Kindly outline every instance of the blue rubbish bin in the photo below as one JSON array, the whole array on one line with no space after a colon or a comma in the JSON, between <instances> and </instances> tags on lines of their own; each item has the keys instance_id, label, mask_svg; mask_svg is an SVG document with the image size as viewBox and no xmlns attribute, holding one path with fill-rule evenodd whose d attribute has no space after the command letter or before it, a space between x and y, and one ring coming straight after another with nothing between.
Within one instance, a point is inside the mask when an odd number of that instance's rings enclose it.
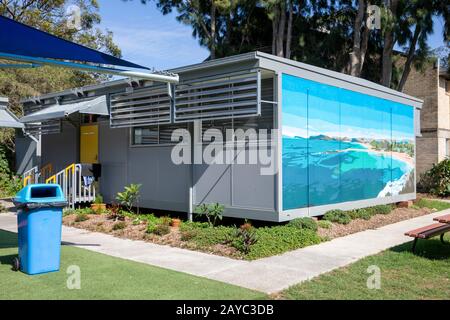
<instances>
[{"instance_id":1,"label":"blue rubbish bin","mask_svg":"<svg viewBox=\"0 0 450 320\"><path fill-rule=\"evenodd\" d=\"M59 271L62 221L62 210L67 204L60 186L56 184L33 184L25 187L18 193L14 199L14 203L17 207L18 227L18 238L19 258L14 260L14 268L31 275L50 272Z\"/></svg>"}]
</instances>

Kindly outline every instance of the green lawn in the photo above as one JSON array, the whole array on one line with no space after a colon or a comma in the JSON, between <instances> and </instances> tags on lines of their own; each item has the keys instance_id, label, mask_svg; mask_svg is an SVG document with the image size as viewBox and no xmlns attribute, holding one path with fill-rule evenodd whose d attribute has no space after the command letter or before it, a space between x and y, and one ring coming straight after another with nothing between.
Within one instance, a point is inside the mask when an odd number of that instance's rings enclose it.
<instances>
[{"instance_id":1,"label":"green lawn","mask_svg":"<svg viewBox=\"0 0 450 320\"><path fill-rule=\"evenodd\" d=\"M438 238L428 240L419 240L415 255L410 252L411 243L407 243L384 252L361 260L349 266L323 275L310 281L294 286L283 292L283 296L288 299L450 299L450 245L442 245ZM381 271L381 289L368 289L366 284L369 276L367 269L371 264L379 267ZM450 241L450 236L447 235L446 240Z\"/></svg>"},{"instance_id":2,"label":"green lawn","mask_svg":"<svg viewBox=\"0 0 450 320\"><path fill-rule=\"evenodd\" d=\"M17 235L0 230L0 289L0 299L203 299L262 299L267 297L262 293L256 292L235 286L160 268L108 256L69 246L62 246L61 268L60 272L31 276L11 270L11 261L17 254ZM65 271L69 265L78 265L81 270L81 290L68 290L66 284L68 276Z\"/></svg>"}]
</instances>

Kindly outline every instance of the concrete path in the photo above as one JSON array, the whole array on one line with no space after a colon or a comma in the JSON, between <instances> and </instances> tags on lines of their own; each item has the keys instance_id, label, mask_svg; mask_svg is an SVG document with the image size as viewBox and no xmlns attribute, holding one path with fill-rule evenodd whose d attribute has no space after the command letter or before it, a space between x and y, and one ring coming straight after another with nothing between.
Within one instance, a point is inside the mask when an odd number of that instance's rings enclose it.
<instances>
[{"instance_id":1,"label":"concrete path","mask_svg":"<svg viewBox=\"0 0 450 320\"><path fill-rule=\"evenodd\" d=\"M339 238L313 246L293 251L277 256L257 260L252 262L235 260L234 259L140 241L121 239L105 234L91 232L79 229L63 226L63 243L105 254L212 279L268 293L273 293L337 268L345 266L367 256L375 254L394 246L410 241L411 238L403 236L404 232L432 223L434 217L450 213L450 209L382 227L378 229L365 231ZM17 232L16 216L12 213L0 214L0 229Z\"/></svg>"}]
</instances>

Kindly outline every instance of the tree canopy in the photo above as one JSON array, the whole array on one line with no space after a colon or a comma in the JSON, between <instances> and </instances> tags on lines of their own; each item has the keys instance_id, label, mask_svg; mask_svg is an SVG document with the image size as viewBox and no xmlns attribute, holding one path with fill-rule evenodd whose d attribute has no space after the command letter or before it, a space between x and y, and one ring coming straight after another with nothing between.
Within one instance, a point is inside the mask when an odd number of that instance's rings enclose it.
<instances>
[{"instance_id":1,"label":"tree canopy","mask_svg":"<svg viewBox=\"0 0 450 320\"><path fill-rule=\"evenodd\" d=\"M107 30L103 31L97 27L101 20L99 13L99 6L97 0L0 0L0 14L7 17L26 24L68 40L120 57L121 52L118 46L113 42L112 33ZM94 74L68 69L45 66L34 69L0 69L0 96L7 96L10 100L10 108L19 116L22 112L19 102L22 98L48 92L61 90L96 83L105 79L104 75ZM80 10L79 26L75 28L67 23L70 17L67 13L68 5L76 5ZM0 142L12 150L14 146L13 139L14 131L9 129L0 129ZM3 64L12 63L7 61L0 61Z\"/></svg>"},{"instance_id":2,"label":"tree canopy","mask_svg":"<svg viewBox=\"0 0 450 320\"><path fill-rule=\"evenodd\" d=\"M280 56L365 78L401 91L412 67L419 67L430 58L430 49L427 44L428 36L433 33L433 17L440 16L444 18L445 24L443 37L448 40L449 4L441 0L362 0L153 0L163 15L175 11L178 21L192 27L192 35L198 39L200 44L210 49L210 59L256 50L268 52ZM381 28L371 28L366 22L373 17L370 13L374 5L380 9ZM399 56L405 56L401 63L395 63ZM403 52L399 53L394 50L396 46L402 48ZM151 0L140 0L144 4Z\"/></svg>"}]
</instances>

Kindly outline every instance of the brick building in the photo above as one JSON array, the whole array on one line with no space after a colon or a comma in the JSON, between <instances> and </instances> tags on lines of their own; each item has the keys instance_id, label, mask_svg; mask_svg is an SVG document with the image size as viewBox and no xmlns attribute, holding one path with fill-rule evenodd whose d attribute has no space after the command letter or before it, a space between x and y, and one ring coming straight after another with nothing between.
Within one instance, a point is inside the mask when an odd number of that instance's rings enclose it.
<instances>
[{"instance_id":1,"label":"brick building","mask_svg":"<svg viewBox=\"0 0 450 320\"><path fill-rule=\"evenodd\" d=\"M450 155L450 75L446 69L440 67L438 63L431 63L422 71L412 69L404 88L404 93L411 95L424 100L424 102L420 117L420 126L421 136L417 138L417 151L416 160L418 180L421 174L431 168L433 164L443 160Z\"/></svg>"}]
</instances>

